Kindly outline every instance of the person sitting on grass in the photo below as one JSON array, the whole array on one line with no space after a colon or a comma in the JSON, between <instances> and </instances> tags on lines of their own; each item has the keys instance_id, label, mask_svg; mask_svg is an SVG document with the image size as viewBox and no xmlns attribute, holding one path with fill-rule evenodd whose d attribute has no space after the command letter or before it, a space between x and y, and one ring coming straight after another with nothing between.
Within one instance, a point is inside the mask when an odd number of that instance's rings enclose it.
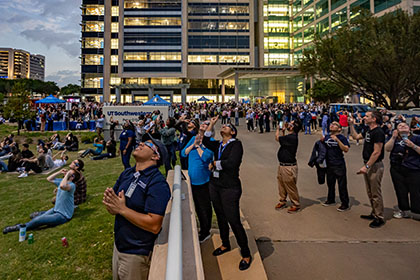
<instances>
[{"instance_id":1,"label":"person sitting on grass","mask_svg":"<svg viewBox=\"0 0 420 280\"><path fill-rule=\"evenodd\" d=\"M90 154L97 156L101 154L104 148L103 140L100 140L97 136L94 140L93 146L97 148L95 150L91 149L88 149L83 152L80 157L83 158Z\"/></svg>"},{"instance_id":2,"label":"person sitting on grass","mask_svg":"<svg viewBox=\"0 0 420 280\"><path fill-rule=\"evenodd\" d=\"M38 148L38 157L33 157L29 159L27 158L22 159L23 163L23 168L22 173L17 177L19 178L23 178L28 176L28 172L32 170L36 173L42 173L46 166L46 155L47 151L46 148Z\"/></svg>"},{"instance_id":3,"label":"person sitting on grass","mask_svg":"<svg viewBox=\"0 0 420 280\"><path fill-rule=\"evenodd\" d=\"M108 140L106 143L106 153L103 153L99 155L92 158L94 160L101 160L107 158L112 158L116 157L116 144L115 140Z\"/></svg>"},{"instance_id":4,"label":"person sitting on grass","mask_svg":"<svg viewBox=\"0 0 420 280\"><path fill-rule=\"evenodd\" d=\"M63 224L71 220L74 212L74 194L76 187L73 182L79 180L80 175L72 170L69 171L61 170L47 177L48 181L56 185L57 187L56 201L55 206L47 211L37 212L32 213L30 217L32 220L24 224L19 224L12 226L8 226L4 228L3 233L4 234L11 232L18 231L21 227L25 226L27 230L31 230L36 229L42 226L55 226ZM63 179L55 178L60 174L65 174Z\"/></svg>"},{"instance_id":5,"label":"person sitting on grass","mask_svg":"<svg viewBox=\"0 0 420 280\"><path fill-rule=\"evenodd\" d=\"M52 157L53 163L53 168L59 168L65 165L68 159L68 156L66 154L67 151L65 150L63 151L58 153ZM60 156L57 160L57 155L58 157L60 154Z\"/></svg>"}]
</instances>

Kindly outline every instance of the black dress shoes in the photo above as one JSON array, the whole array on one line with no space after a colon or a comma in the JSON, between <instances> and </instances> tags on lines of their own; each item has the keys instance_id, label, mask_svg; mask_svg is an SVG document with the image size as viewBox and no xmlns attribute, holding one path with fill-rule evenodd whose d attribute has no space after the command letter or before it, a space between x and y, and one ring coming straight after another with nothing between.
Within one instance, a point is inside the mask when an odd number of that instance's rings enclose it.
<instances>
[{"instance_id":1,"label":"black dress shoes","mask_svg":"<svg viewBox=\"0 0 420 280\"><path fill-rule=\"evenodd\" d=\"M240 261L239 266L239 270L243 271L244 270L248 269L250 266L252 261L252 257L251 256L249 262L247 262L243 259Z\"/></svg>"},{"instance_id":2,"label":"black dress shoes","mask_svg":"<svg viewBox=\"0 0 420 280\"><path fill-rule=\"evenodd\" d=\"M214 255L212 256L218 256L223 254L231 250L231 249L232 248L228 247L225 249L221 249L221 247L217 248L216 250L214 250L212 254Z\"/></svg>"},{"instance_id":3,"label":"black dress shoes","mask_svg":"<svg viewBox=\"0 0 420 280\"><path fill-rule=\"evenodd\" d=\"M368 220L375 220L375 217L371 214L367 215L360 215L360 218Z\"/></svg>"}]
</instances>

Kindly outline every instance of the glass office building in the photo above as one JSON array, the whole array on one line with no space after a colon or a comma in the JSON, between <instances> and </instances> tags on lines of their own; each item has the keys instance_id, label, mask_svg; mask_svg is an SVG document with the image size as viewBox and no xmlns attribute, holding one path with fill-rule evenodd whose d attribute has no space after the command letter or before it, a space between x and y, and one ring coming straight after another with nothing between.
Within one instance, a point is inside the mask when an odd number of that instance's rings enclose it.
<instances>
[{"instance_id":1,"label":"glass office building","mask_svg":"<svg viewBox=\"0 0 420 280\"><path fill-rule=\"evenodd\" d=\"M24 50L15 49L9 48L0 48L0 78L9 79L31 79L44 80L45 74L45 56L36 54L32 54Z\"/></svg>"},{"instance_id":2,"label":"glass office building","mask_svg":"<svg viewBox=\"0 0 420 280\"><path fill-rule=\"evenodd\" d=\"M125 102L149 99L155 92L172 101L193 101L204 95L213 100L235 99L262 96L272 96L281 100L302 102L306 83L296 68L305 48L310 47L316 33L327 35L360 14L361 9L367 9L378 15L397 9L416 10L420 2L408 0L212 0L82 0L81 72L82 94L103 101L119 100Z\"/></svg>"}]
</instances>

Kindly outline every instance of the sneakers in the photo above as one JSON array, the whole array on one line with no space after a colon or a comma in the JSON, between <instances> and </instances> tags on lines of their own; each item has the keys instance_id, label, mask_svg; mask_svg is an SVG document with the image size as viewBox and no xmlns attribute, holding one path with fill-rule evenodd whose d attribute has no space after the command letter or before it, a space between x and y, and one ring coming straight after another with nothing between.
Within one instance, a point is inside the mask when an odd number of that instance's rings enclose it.
<instances>
[{"instance_id":1,"label":"sneakers","mask_svg":"<svg viewBox=\"0 0 420 280\"><path fill-rule=\"evenodd\" d=\"M360 218L368 220L373 220L376 218L371 214L367 215L360 215Z\"/></svg>"},{"instance_id":2,"label":"sneakers","mask_svg":"<svg viewBox=\"0 0 420 280\"><path fill-rule=\"evenodd\" d=\"M341 206L337 208L337 211L342 212L350 210L350 207L345 205L341 205Z\"/></svg>"},{"instance_id":3,"label":"sneakers","mask_svg":"<svg viewBox=\"0 0 420 280\"><path fill-rule=\"evenodd\" d=\"M379 219L374 219L369 225L369 227L373 228L377 228L382 227L385 223L386 222L382 219L378 218Z\"/></svg>"},{"instance_id":4,"label":"sneakers","mask_svg":"<svg viewBox=\"0 0 420 280\"><path fill-rule=\"evenodd\" d=\"M28 174L25 172L21 173L18 177L19 178L23 178L28 177Z\"/></svg>"},{"instance_id":5,"label":"sneakers","mask_svg":"<svg viewBox=\"0 0 420 280\"><path fill-rule=\"evenodd\" d=\"M3 230L3 234L5 234L16 231L19 231L20 228L18 223L17 225L5 227Z\"/></svg>"},{"instance_id":6,"label":"sneakers","mask_svg":"<svg viewBox=\"0 0 420 280\"><path fill-rule=\"evenodd\" d=\"M23 167L19 167L15 169L17 170L16 171L20 174L25 171L25 168Z\"/></svg>"},{"instance_id":7,"label":"sneakers","mask_svg":"<svg viewBox=\"0 0 420 280\"><path fill-rule=\"evenodd\" d=\"M288 213L292 213L290 214L296 213L300 211L300 207L295 206L291 206L288 210Z\"/></svg>"},{"instance_id":8,"label":"sneakers","mask_svg":"<svg viewBox=\"0 0 420 280\"><path fill-rule=\"evenodd\" d=\"M322 205L328 207L328 206L332 206L336 205L336 202L332 201L328 201L328 200L324 202L323 201Z\"/></svg>"},{"instance_id":9,"label":"sneakers","mask_svg":"<svg viewBox=\"0 0 420 280\"><path fill-rule=\"evenodd\" d=\"M207 235L199 235L199 242L202 243L203 243L207 240L211 238L211 234L210 233Z\"/></svg>"},{"instance_id":10,"label":"sneakers","mask_svg":"<svg viewBox=\"0 0 420 280\"><path fill-rule=\"evenodd\" d=\"M278 210L286 207L286 202L280 202L275 206L276 207L274 208Z\"/></svg>"},{"instance_id":11,"label":"sneakers","mask_svg":"<svg viewBox=\"0 0 420 280\"><path fill-rule=\"evenodd\" d=\"M398 219L405 218L409 218L411 217L409 211L407 211L397 210L399 211L395 211L393 215L394 218Z\"/></svg>"}]
</instances>

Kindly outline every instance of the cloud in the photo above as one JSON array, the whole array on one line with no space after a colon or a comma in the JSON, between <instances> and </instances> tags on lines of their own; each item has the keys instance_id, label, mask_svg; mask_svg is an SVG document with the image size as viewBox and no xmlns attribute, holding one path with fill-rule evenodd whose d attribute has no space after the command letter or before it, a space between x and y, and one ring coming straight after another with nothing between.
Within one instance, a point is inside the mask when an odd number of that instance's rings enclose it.
<instances>
[{"instance_id":1,"label":"cloud","mask_svg":"<svg viewBox=\"0 0 420 280\"><path fill-rule=\"evenodd\" d=\"M75 84L80 85L80 78L81 80L80 72L75 70L71 70L67 69L68 70L61 70L51 74L47 76L45 80L48 81L54 81L61 87L71 83L71 84Z\"/></svg>"},{"instance_id":2,"label":"cloud","mask_svg":"<svg viewBox=\"0 0 420 280\"><path fill-rule=\"evenodd\" d=\"M79 34L67 31L57 32L51 29L40 26L22 31L20 34L28 39L35 41L39 41L49 47L56 46L63 49L69 56L73 57L77 57L80 52L80 43L78 42Z\"/></svg>"}]
</instances>

